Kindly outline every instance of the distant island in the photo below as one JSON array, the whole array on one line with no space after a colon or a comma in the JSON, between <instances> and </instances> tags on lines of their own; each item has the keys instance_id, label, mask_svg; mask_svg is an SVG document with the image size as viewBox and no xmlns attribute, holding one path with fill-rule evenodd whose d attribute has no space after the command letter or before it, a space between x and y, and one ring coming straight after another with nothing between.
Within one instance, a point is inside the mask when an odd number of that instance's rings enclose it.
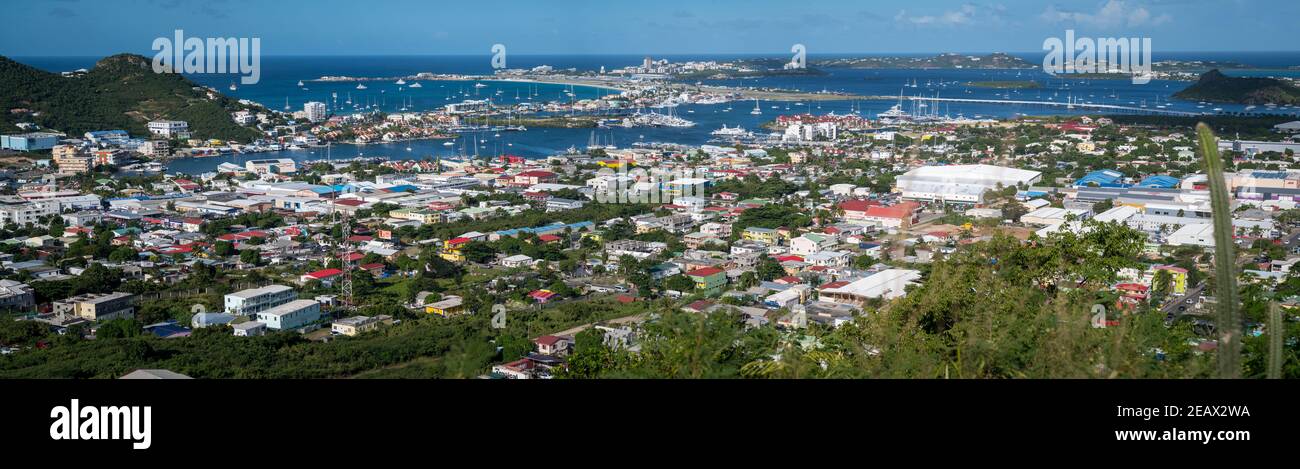
<instances>
[{"instance_id":1,"label":"distant island","mask_svg":"<svg viewBox=\"0 0 1300 469\"><path fill-rule=\"evenodd\" d=\"M1193 84L1187 88L1174 94L1173 97L1185 100L1257 105L1269 103L1283 105L1300 104L1300 88L1288 82L1273 78L1260 78L1230 77L1215 69L1204 74Z\"/></svg>"},{"instance_id":2,"label":"distant island","mask_svg":"<svg viewBox=\"0 0 1300 469\"><path fill-rule=\"evenodd\" d=\"M113 129L125 130L134 135L148 135L147 125L148 121L165 119L186 121L195 137L239 141L250 141L261 137L259 130L238 126L231 118L231 112L255 109L211 89L202 87L179 74L153 73L151 60L140 55L122 54L102 59L89 71L66 74L51 73L0 56L0 109L4 113L2 129L6 132L18 130L17 123L28 122L74 135L90 131Z\"/></svg>"},{"instance_id":3,"label":"distant island","mask_svg":"<svg viewBox=\"0 0 1300 469\"><path fill-rule=\"evenodd\" d=\"M976 56L947 53L932 57L870 57L825 59L812 62L812 64L821 67L832 67L878 69L1032 69L1041 67L1041 64L1035 64L1020 58L1004 53L997 53L981 56Z\"/></svg>"},{"instance_id":4,"label":"distant island","mask_svg":"<svg viewBox=\"0 0 1300 469\"><path fill-rule=\"evenodd\" d=\"M1025 80L1021 81L982 81L968 82L968 86L979 88L1006 89L1037 89L1043 87L1039 82L1030 80Z\"/></svg>"}]
</instances>

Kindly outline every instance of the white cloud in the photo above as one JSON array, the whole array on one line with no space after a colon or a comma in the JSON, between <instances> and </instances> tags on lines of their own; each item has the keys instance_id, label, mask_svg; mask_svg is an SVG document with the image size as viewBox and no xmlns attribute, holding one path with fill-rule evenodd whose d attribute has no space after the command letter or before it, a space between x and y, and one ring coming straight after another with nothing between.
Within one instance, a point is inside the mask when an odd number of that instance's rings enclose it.
<instances>
[{"instance_id":1,"label":"white cloud","mask_svg":"<svg viewBox=\"0 0 1300 469\"><path fill-rule=\"evenodd\" d=\"M1131 5L1125 0L1108 0L1098 11L1091 13L1085 12L1061 10L1055 6L1050 6L1040 15L1043 20L1053 23L1070 23L1100 28L1136 27L1141 26L1158 26L1172 21L1172 17L1168 13L1154 14L1144 6L1136 4Z\"/></svg>"},{"instance_id":2,"label":"white cloud","mask_svg":"<svg viewBox=\"0 0 1300 469\"><path fill-rule=\"evenodd\" d=\"M947 25L945 26L970 24L977 12L975 5L971 4L966 4L955 10L949 10L937 15L928 15L914 16L908 15L906 10L901 10L893 19L897 22L918 25Z\"/></svg>"}]
</instances>

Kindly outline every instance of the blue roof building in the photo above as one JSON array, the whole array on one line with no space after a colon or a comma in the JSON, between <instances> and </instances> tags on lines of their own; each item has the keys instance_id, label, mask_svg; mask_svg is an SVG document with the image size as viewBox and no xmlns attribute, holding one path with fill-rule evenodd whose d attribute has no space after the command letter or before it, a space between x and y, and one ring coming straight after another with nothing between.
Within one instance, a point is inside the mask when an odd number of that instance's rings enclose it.
<instances>
[{"instance_id":1,"label":"blue roof building","mask_svg":"<svg viewBox=\"0 0 1300 469\"><path fill-rule=\"evenodd\" d=\"M1075 187L1110 187L1117 188L1128 187L1122 182L1124 174L1113 170L1098 170L1088 173L1073 183Z\"/></svg>"},{"instance_id":2,"label":"blue roof building","mask_svg":"<svg viewBox=\"0 0 1300 469\"><path fill-rule=\"evenodd\" d=\"M1179 187L1180 180L1171 176L1163 175L1154 175L1145 178L1137 184L1137 187L1144 188L1156 188L1171 189Z\"/></svg>"}]
</instances>

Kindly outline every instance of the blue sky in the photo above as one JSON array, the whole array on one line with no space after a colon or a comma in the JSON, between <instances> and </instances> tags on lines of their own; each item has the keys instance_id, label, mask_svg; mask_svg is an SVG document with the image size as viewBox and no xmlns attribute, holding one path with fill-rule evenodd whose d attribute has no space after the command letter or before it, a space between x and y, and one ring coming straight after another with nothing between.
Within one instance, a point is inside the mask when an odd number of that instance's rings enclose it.
<instances>
[{"instance_id":1,"label":"blue sky","mask_svg":"<svg viewBox=\"0 0 1300 469\"><path fill-rule=\"evenodd\" d=\"M557 54L786 53L796 43L805 44L810 54L842 53L1039 51L1045 37L1062 36L1068 27L1090 37L1152 37L1155 51L1271 51L1300 49L1295 34L1300 2L1293 0L1007 0L989 2L905 0L755 0L740 1L676 0L424 0L318 0L314 1L212 0L28 0L4 2L4 28L0 28L0 56L105 55L120 52L149 53L154 37L170 37L177 27L196 37L261 37L263 55L432 54L486 54L493 43L506 44L512 54Z\"/></svg>"}]
</instances>

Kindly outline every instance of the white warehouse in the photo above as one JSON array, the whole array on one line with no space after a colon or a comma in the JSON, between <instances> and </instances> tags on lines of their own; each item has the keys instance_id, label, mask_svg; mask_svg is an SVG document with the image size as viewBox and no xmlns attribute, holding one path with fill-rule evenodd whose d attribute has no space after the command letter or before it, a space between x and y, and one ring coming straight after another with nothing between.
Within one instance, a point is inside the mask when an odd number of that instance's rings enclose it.
<instances>
[{"instance_id":1,"label":"white warehouse","mask_svg":"<svg viewBox=\"0 0 1300 469\"><path fill-rule=\"evenodd\" d=\"M896 190L900 191L905 199L933 202L976 204L982 203L986 192L999 186L1005 187L1035 184L1041 180L1042 173L1035 171L987 165L953 165L949 166L924 166L905 173L896 179Z\"/></svg>"}]
</instances>

